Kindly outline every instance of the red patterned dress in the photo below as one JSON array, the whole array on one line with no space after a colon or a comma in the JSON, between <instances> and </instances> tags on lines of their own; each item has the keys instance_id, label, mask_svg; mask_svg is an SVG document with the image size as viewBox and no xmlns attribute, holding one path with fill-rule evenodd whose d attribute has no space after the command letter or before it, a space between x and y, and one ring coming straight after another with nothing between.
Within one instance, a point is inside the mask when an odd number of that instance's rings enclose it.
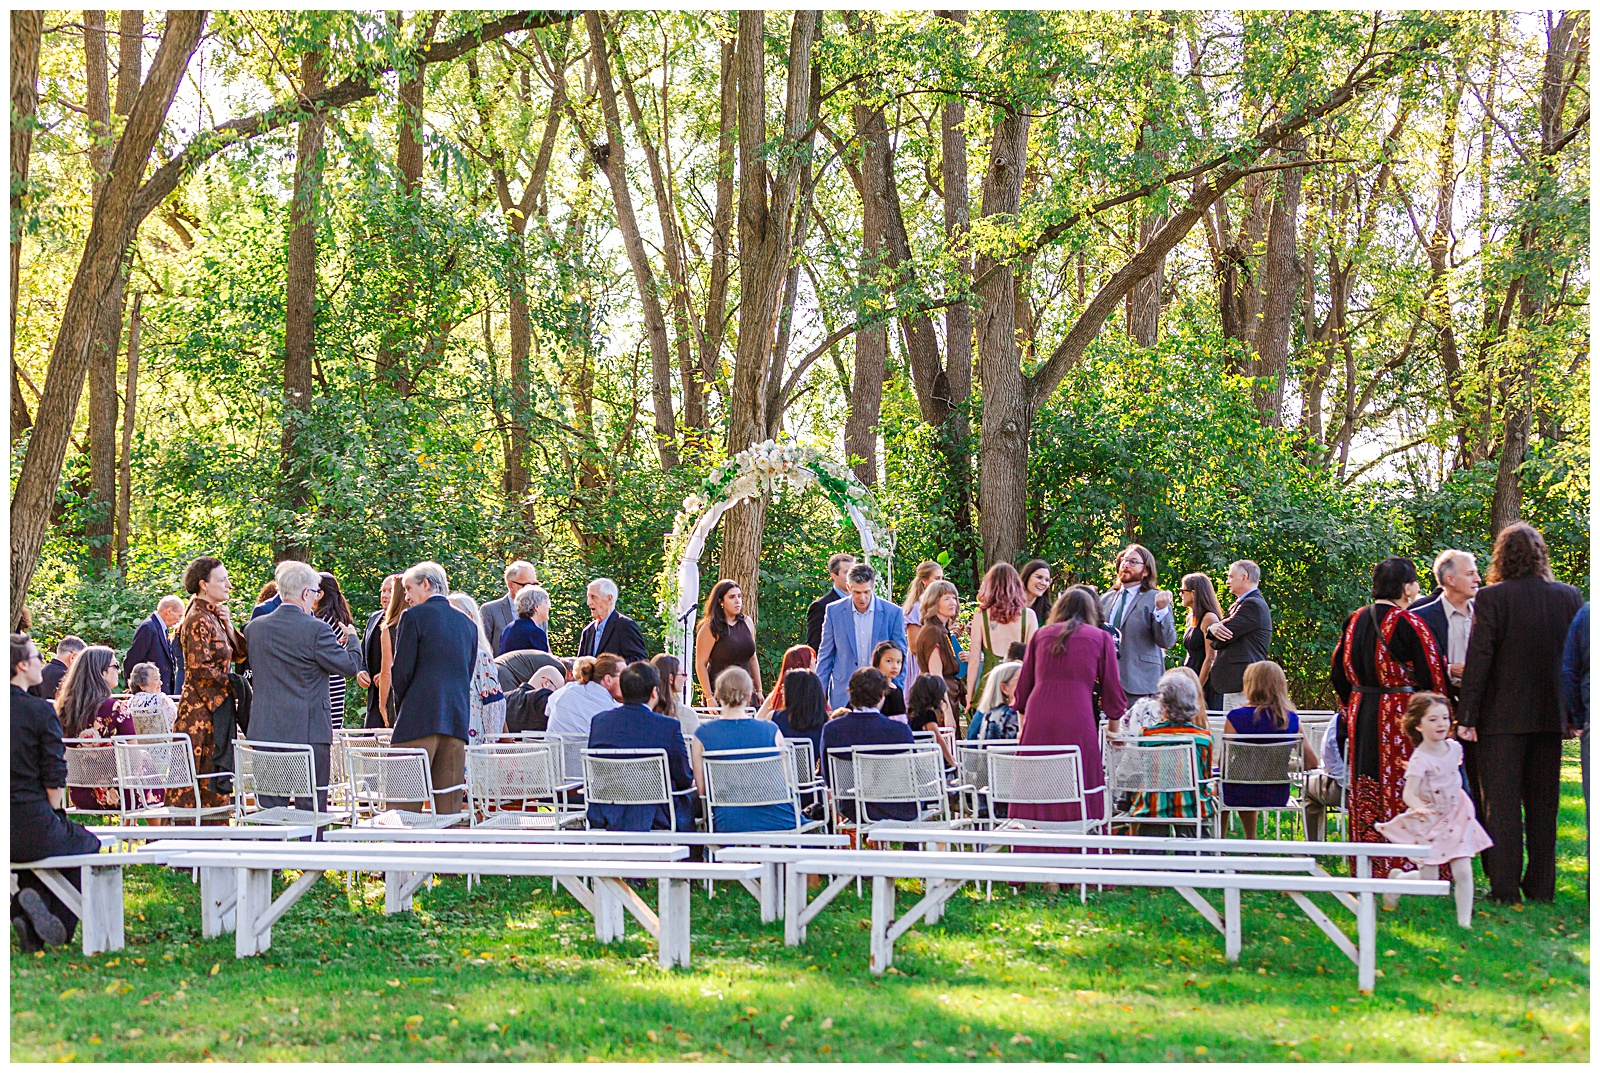
<instances>
[{"instance_id":1,"label":"red patterned dress","mask_svg":"<svg viewBox=\"0 0 1600 1073\"><path fill-rule=\"evenodd\" d=\"M1402 796L1406 769L1413 747L1401 728L1404 713L1413 692L1444 691L1446 664L1429 628L1415 615L1388 603L1374 603L1351 614L1332 660L1331 681L1342 702L1340 730L1348 747L1350 779L1347 795L1352 841L1378 843L1389 841L1374 826L1407 811ZM1372 874L1382 877L1392 868L1412 868L1414 864L1406 858L1375 858Z\"/></svg>"}]
</instances>

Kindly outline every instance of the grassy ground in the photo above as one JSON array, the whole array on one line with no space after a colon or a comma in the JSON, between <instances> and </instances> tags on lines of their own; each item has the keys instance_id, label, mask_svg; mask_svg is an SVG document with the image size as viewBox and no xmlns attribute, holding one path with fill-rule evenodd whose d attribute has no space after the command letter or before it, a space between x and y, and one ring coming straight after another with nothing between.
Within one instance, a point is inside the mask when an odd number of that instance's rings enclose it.
<instances>
[{"instance_id":1,"label":"grassy ground","mask_svg":"<svg viewBox=\"0 0 1600 1073\"><path fill-rule=\"evenodd\" d=\"M1569 753L1562 816L1558 894L1553 906L1480 907L1473 932L1458 930L1449 898L1412 898L1378 920L1381 975L1374 996L1356 994L1354 968L1285 898L1245 894L1243 955L1237 966L1223 962L1220 937L1173 893L1131 890L1045 896L1038 890L961 893L939 925L918 927L900 941L892 974L876 980L866 971L868 903L846 893L818 918L798 951L782 946L781 925L762 925L753 899L737 888L694 893L694 969L665 974L655 966L653 945L630 923L630 940L604 949L594 942L591 920L570 897L536 881L488 877L468 894L461 878L448 878L419 893L414 914L385 919L380 888L322 881L275 928L268 955L237 962L231 937L201 941L196 888L185 875L143 868L128 873L128 947L90 960L70 948L10 961L12 1060L590 1060L1187 1060L1588 1060L1590 1048L1587 865L1576 761Z\"/></svg>"}]
</instances>

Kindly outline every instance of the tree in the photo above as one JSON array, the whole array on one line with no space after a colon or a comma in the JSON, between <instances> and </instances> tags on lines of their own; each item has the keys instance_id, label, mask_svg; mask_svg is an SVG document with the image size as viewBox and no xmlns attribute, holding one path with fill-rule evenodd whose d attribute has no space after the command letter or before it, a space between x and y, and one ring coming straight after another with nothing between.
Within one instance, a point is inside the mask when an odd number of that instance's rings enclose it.
<instances>
[{"instance_id":1,"label":"tree","mask_svg":"<svg viewBox=\"0 0 1600 1073\"><path fill-rule=\"evenodd\" d=\"M18 293L21 270L21 233L24 228L24 205L27 197L29 167L37 109L37 85L44 11L12 10L11 15L10 157L11 277L10 304L11 416L11 441L13 445L33 424L22 392L15 351Z\"/></svg>"}]
</instances>

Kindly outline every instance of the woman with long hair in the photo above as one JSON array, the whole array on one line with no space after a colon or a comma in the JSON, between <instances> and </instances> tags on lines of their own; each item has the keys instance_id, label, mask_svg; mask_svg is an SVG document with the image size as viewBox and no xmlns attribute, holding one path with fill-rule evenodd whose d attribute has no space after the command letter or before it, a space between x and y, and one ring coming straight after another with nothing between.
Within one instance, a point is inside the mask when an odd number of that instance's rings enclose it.
<instances>
[{"instance_id":1,"label":"woman with long hair","mask_svg":"<svg viewBox=\"0 0 1600 1073\"><path fill-rule=\"evenodd\" d=\"M348 604L334 575L325 571L319 573L321 590L315 605L315 617L329 624L333 629L336 637L340 635L340 627L353 624L353 618ZM331 723L334 728L343 728L346 703L347 681L343 675L333 673L329 678L330 708Z\"/></svg>"},{"instance_id":2,"label":"woman with long hair","mask_svg":"<svg viewBox=\"0 0 1600 1073\"><path fill-rule=\"evenodd\" d=\"M1077 746L1081 754L1084 798L1089 818L1105 818L1105 778L1095 700L1097 692L1111 732L1115 733L1126 707L1114 643L1110 635L1099 627L1101 620L1100 602L1088 586L1073 585L1055 602L1047 623L1029 641L1015 687L1013 704L1020 714L1019 744ZM1010 817L1046 821L1072 821L1084 818L1075 804L1011 804Z\"/></svg>"},{"instance_id":3,"label":"woman with long hair","mask_svg":"<svg viewBox=\"0 0 1600 1073\"><path fill-rule=\"evenodd\" d=\"M798 644L787 649L782 658L775 688L766 697L757 713L759 719L773 719L773 713L785 707L785 683L790 670L805 670L814 674L817 656L816 651L807 644Z\"/></svg>"},{"instance_id":4,"label":"woman with long hair","mask_svg":"<svg viewBox=\"0 0 1600 1073\"><path fill-rule=\"evenodd\" d=\"M913 685L906 703L908 709L907 722L913 731L936 731L939 726L955 726L955 713L944 678L930 674L922 677ZM946 766L954 768L956 761L950 745L945 738L936 734L935 739L939 745Z\"/></svg>"},{"instance_id":5,"label":"woman with long hair","mask_svg":"<svg viewBox=\"0 0 1600 1073\"><path fill-rule=\"evenodd\" d=\"M106 646L92 645L81 651L69 668L60 685L55 701L64 739L105 739L136 734L136 729L123 704L111 698L117 686L119 666L113 650ZM118 808L117 791L73 786L69 794L73 807L89 810Z\"/></svg>"},{"instance_id":6,"label":"woman with long hair","mask_svg":"<svg viewBox=\"0 0 1600 1073\"><path fill-rule=\"evenodd\" d=\"M379 671L374 680L378 695L377 711L368 711L365 726L369 728L393 726L396 715L392 699L392 672L399 621L408 606L403 585L397 580L391 587L388 601L378 628L378 642L380 649Z\"/></svg>"},{"instance_id":7,"label":"woman with long hair","mask_svg":"<svg viewBox=\"0 0 1600 1073\"><path fill-rule=\"evenodd\" d=\"M906 656L905 688L909 689L922 670L914 654L916 638L921 626L921 600L927 586L944 578L943 566L935 560L924 560L918 564L902 605L902 611L905 618L908 652Z\"/></svg>"},{"instance_id":8,"label":"woman with long hair","mask_svg":"<svg viewBox=\"0 0 1600 1073\"><path fill-rule=\"evenodd\" d=\"M1052 569L1048 561L1041 559L1034 559L1025 564L1019 572L1019 577L1028 604L1034 611L1037 622L1044 623L1048 618L1052 602L1051 589L1053 582Z\"/></svg>"},{"instance_id":9,"label":"woman with long hair","mask_svg":"<svg viewBox=\"0 0 1600 1073\"><path fill-rule=\"evenodd\" d=\"M923 674L934 674L943 678L952 697L964 697L964 686L960 677L960 668L953 646L950 630L959 612L959 598L955 584L941 580L929 584L924 592L921 607L922 626L912 650L921 665Z\"/></svg>"},{"instance_id":10,"label":"woman with long hair","mask_svg":"<svg viewBox=\"0 0 1600 1073\"><path fill-rule=\"evenodd\" d=\"M186 734L191 740L197 776L213 773L216 728L222 720L235 720L235 702L230 677L234 663L248 658L245 636L233 625L226 605L231 597L232 583L225 565L215 557L205 556L194 559L184 572L184 588L191 596L178 629L178 642L186 665L174 731ZM168 794L168 803L181 808L224 806L229 795L214 790L216 779L200 779L200 802L194 802L192 790L178 789Z\"/></svg>"},{"instance_id":11,"label":"woman with long hair","mask_svg":"<svg viewBox=\"0 0 1600 1073\"><path fill-rule=\"evenodd\" d=\"M1401 729L1407 703L1414 692L1443 692L1447 679L1444 657L1432 633L1420 617L1407 609L1421 590L1414 562L1407 558L1393 557L1377 562L1372 571L1371 603L1350 614L1332 658L1331 682L1341 701L1342 715L1337 730L1339 747L1348 749L1349 781L1347 795L1351 841L1384 842L1375 825L1390 820L1407 809L1403 799L1404 773L1413 748ZM1374 874L1381 875L1413 863L1404 858L1382 858L1373 860Z\"/></svg>"},{"instance_id":12,"label":"woman with long hair","mask_svg":"<svg viewBox=\"0 0 1600 1073\"><path fill-rule=\"evenodd\" d=\"M449 601L454 608L467 617L473 623L478 639L476 658L469 696L469 745L496 741L505 731L506 702L494 661L493 651L483 627L477 603L469 593L458 591L450 594Z\"/></svg>"},{"instance_id":13,"label":"woman with long hair","mask_svg":"<svg viewBox=\"0 0 1600 1073\"><path fill-rule=\"evenodd\" d=\"M965 693L954 696L964 698L965 706L970 708L977 700L983 679L995 667L1004 662L1010 645L1015 642L1025 644L1040 626L1033 610L1027 603L1025 591L1017 571L1009 562L996 563L986 572L978 593L977 608L970 625L967 679Z\"/></svg>"},{"instance_id":14,"label":"woman with long hair","mask_svg":"<svg viewBox=\"0 0 1600 1073\"><path fill-rule=\"evenodd\" d=\"M657 672L658 683L650 704L651 710L675 718L681 723L683 734L693 734L698 728L700 721L697 713L681 699L688 677L679 660L670 654L662 653L648 661Z\"/></svg>"},{"instance_id":15,"label":"woman with long hair","mask_svg":"<svg viewBox=\"0 0 1600 1073\"><path fill-rule=\"evenodd\" d=\"M737 582L730 579L722 579L715 584L707 598L696 637L695 665L702 694L710 702L715 682L728 667L742 667L751 677L756 693L761 693L761 677L756 647L755 627L742 612L742 591Z\"/></svg>"},{"instance_id":16,"label":"woman with long hair","mask_svg":"<svg viewBox=\"0 0 1600 1073\"><path fill-rule=\"evenodd\" d=\"M1267 660L1251 664L1244 672L1243 683L1247 705L1228 711L1224 724L1223 737L1242 737L1253 744L1267 744L1287 740L1300 732L1300 724L1290 696L1285 672L1277 662ZM1258 808L1281 808L1288 803L1290 785L1223 783L1222 788L1224 805L1241 809L1239 814L1247 840L1256 838ZM1301 738L1300 747L1303 770L1309 771L1319 766L1320 760L1307 739Z\"/></svg>"},{"instance_id":17,"label":"woman with long hair","mask_svg":"<svg viewBox=\"0 0 1600 1073\"><path fill-rule=\"evenodd\" d=\"M1206 631L1215 623L1221 621L1223 614L1212 580L1204 572L1184 574L1180 587L1180 598L1188 611L1182 641L1186 654L1185 665L1196 672L1200 680L1205 704L1208 710L1221 710L1222 694L1209 688L1208 677L1216 655Z\"/></svg>"},{"instance_id":18,"label":"woman with long hair","mask_svg":"<svg viewBox=\"0 0 1600 1073\"><path fill-rule=\"evenodd\" d=\"M784 738L805 738L811 741L813 754L820 769L822 755L821 742L822 730L829 717L826 699L820 679L813 671L803 669L789 671L780 683L785 705L773 712L772 721Z\"/></svg>"}]
</instances>

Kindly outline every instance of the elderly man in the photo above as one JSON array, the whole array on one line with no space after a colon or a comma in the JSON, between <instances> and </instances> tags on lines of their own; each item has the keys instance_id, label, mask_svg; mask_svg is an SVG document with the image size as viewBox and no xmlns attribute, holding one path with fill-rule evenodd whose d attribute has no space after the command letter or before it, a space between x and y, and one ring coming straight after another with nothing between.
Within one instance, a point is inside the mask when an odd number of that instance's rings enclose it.
<instances>
[{"instance_id":1,"label":"elderly man","mask_svg":"<svg viewBox=\"0 0 1600 1073\"><path fill-rule=\"evenodd\" d=\"M1272 622L1270 608L1259 590L1260 568L1254 561L1240 560L1230 565L1227 576L1227 588L1237 598L1226 616L1208 630L1216 654L1209 682L1211 688L1222 693L1224 711L1244 706L1243 675L1250 664L1267 659L1271 644Z\"/></svg>"},{"instance_id":2,"label":"elderly man","mask_svg":"<svg viewBox=\"0 0 1600 1073\"><path fill-rule=\"evenodd\" d=\"M39 683L29 686L27 692L47 700L54 700L58 689L68 670L79 654L87 648L86 642L74 635L67 635L57 643L55 656L44 665Z\"/></svg>"},{"instance_id":3,"label":"elderly man","mask_svg":"<svg viewBox=\"0 0 1600 1073\"><path fill-rule=\"evenodd\" d=\"M181 619L184 609L183 599L176 595L166 595L159 601L156 611L139 626L123 661L130 668L144 662L154 663L160 673L162 693L172 695L181 693L183 674L183 664L181 652L169 632Z\"/></svg>"},{"instance_id":4,"label":"elderly man","mask_svg":"<svg viewBox=\"0 0 1600 1073\"><path fill-rule=\"evenodd\" d=\"M436 815L450 815L460 812L464 782L464 763L470 713L470 691L477 655L478 629L448 601L449 583L443 566L426 560L405 571L401 581L409 607L400 617L391 672L391 691L397 715L393 735L394 747L424 749L429 757ZM413 811L421 810L420 803L397 803L397 807Z\"/></svg>"},{"instance_id":5,"label":"elderly man","mask_svg":"<svg viewBox=\"0 0 1600 1073\"><path fill-rule=\"evenodd\" d=\"M321 592L319 572L303 562L287 560L278 563L274 575L280 601L277 609L251 620L244 628L253 671L253 697L249 730L250 741L311 745L317 790L315 810L325 812L332 734L329 675L353 676L361 670L361 654L356 627L345 623L337 636L332 626L312 613ZM267 809L288 805L288 799L263 794L259 803ZM311 808L311 801L295 801L295 808Z\"/></svg>"},{"instance_id":6,"label":"elderly man","mask_svg":"<svg viewBox=\"0 0 1600 1073\"><path fill-rule=\"evenodd\" d=\"M592 621L582 632L578 654L594 656L611 653L621 657L626 664L647 659L647 651L641 631L635 621L617 611L618 587L612 579L603 577L591 581L587 587L586 602L591 612Z\"/></svg>"},{"instance_id":7,"label":"elderly man","mask_svg":"<svg viewBox=\"0 0 1600 1073\"><path fill-rule=\"evenodd\" d=\"M1410 610L1419 615L1428 626L1447 664L1450 699L1457 703L1473 621L1473 601L1481 585L1481 579L1474 554L1454 549L1447 549L1436 556L1433 566L1434 577L1440 588L1438 595L1413 605Z\"/></svg>"},{"instance_id":8,"label":"elderly man","mask_svg":"<svg viewBox=\"0 0 1600 1073\"><path fill-rule=\"evenodd\" d=\"M1117 583L1101 600L1105 623L1115 640L1121 681L1129 703L1153 694L1164 670L1166 650L1176 643L1172 594L1158 587L1154 556L1142 545L1130 544L1116 560Z\"/></svg>"},{"instance_id":9,"label":"elderly man","mask_svg":"<svg viewBox=\"0 0 1600 1073\"><path fill-rule=\"evenodd\" d=\"M525 588L537 584L536 568L528 561L516 560L506 566L503 575L507 593L497 599L484 603L480 609L480 621L496 656L504 651L500 644L504 630L516 617L514 602L517 594Z\"/></svg>"}]
</instances>

